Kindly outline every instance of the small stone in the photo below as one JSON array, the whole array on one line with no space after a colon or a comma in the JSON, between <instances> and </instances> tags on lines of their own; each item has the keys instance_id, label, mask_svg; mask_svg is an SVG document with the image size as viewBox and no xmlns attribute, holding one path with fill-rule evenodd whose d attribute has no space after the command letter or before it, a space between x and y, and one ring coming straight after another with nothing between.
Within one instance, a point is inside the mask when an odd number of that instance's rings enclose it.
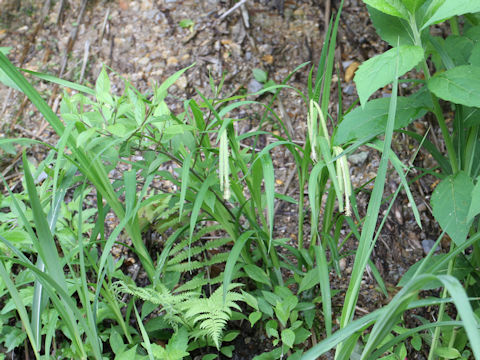
<instances>
[{"instance_id":1,"label":"small stone","mask_svg":"<svg viewBox=\"0 0 480 360\"><path fill-rule=\"evenodd\" d=\"M363 152L356 153L349 156L348 159L353 165L357 165L357 166L361 165L367 160L369 153L368 151L361 151Z\"/></svg>"},{"instance_id":2,"label":"small stone","mask_svg":"<svg viewBox=\"0 0 480 360\"><path fill-rule=\"evenodd\" d=\"M348 84L343 90L343 92L347 95L353 95L355 91L355 86L352 84Z\"/></svg>"},{"instance_id":3,"label":"small stone","mask_svg":"<svg viewBox=\"0 0 480 360\"><path fill-rule=\"evenodd\" d=\"M263 88L263 84L262 84L255 79L251 79L248 85L248 93L254 93L259 91Z\"/></svg>"},{"instance_id":4,"label":"small stone","mask_svg":"<svg viewBox=\"0 0 480 360\"><path fill-rule=\"evenodd\" d=\"M427 254L431 251L435 243L436 242L430 239L425 239L427 240L422 240L421 242L424 253ZM438 251L438 248L435 250Z\"/></svg>"},{"instance_id":5,"label":"small stone","mask_svg":"<svg viewBox=\"0 0 480 360\"><path fill-rule=\"evenodd\" d=\"M183 91L187 86L188 82L187 77L185 75L181 75L176 82L176 86L177 85L179 89Z\"/></svg>"},{"instance_id":6,"label":"small stone","mask_svg":"<svg viewBox=\"0 0 480 360\"><path fill-rule=\"evenodd\" d=\"M342 272L346 269L346 260L345 258L341 258L339 261L339 267Z\"/></svg>"},{"instance_id":7,"label":"small stone","mask_svg":"<svg viewBox=\"0 0 480 360\"><path fill-rule=\"evenodd\" d=\"M176 65L178 63L178 59L176 57L170 56L172 57L168 57L167 61L167 65Z\"/></svg>"}]
</instances>

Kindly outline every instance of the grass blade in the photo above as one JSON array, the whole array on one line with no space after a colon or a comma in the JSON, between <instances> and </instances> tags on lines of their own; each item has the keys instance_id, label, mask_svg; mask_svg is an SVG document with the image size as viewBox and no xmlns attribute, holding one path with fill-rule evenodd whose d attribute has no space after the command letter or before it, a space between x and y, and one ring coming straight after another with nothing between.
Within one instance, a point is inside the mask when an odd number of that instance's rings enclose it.
<instances>
[{"instance_id":1,"label":"grass blade","mask_svg":"<svg viewBox=\"0 0 480 360\"><path fill-rule=\"evenodd\" d=\"M223 300L225 305L227 291L230 286L230 284L233 274L235 264L236 264L241 252L243 249L247 240L249 239L254 232L253 229L242 234L235 242L233 247L230 252L226 262L224 273L223 288Z\"/></svg>"},{"instance_id":2,"label":"grass blade","mask_svg":"<svg viewBox=\"0 0 480 360\"><path fill-rule=\"evenodd\" d=\"M398 89L398 56L397 61L392 93L385 135L384 146L380 163L371 198L369 202L365 223L363 227L348 289L346 294L344 306L341 317L340 326L345 328L353 317L355 308L358 298L362 277L370 255L372 247L372 243L383 194L393 133L396 109ZM341 345L337 350L337 354L341 354Z\"/></svg>"},{"instance_id":3,"label":"grass blade","mask_svg":"<svg viewBox=\"0 0 480 360\"><path fill-rule=\"evenodd\" d=\"M261 157L261 161L262 165L264 180L265 191L267 206L267 214L269 230L269 236L268 251L270 251L271 243L272 243L274 220L274 208L275 186L275 178L273 165L272 160L268 153Z\"/></svg>"},{"instance_id":4,"label":"grass blade","mask_svg":"<svg viewBox=\"0 0 480 360\"><path fill-rule=\"evenodd\" d=\"M11 297L15 304L16 309L19 315L26 332L31 344L34 353L36 358L40 360L40 356L38 350L38 346L39 342L37 341L31 328L29 319L27 311L22 299L10 277L2 261L0 261L0 277L3 281L6 287L9 292ZM4 238L0 237L1 241L6 241Z\"/></svg>"}]
</instances>

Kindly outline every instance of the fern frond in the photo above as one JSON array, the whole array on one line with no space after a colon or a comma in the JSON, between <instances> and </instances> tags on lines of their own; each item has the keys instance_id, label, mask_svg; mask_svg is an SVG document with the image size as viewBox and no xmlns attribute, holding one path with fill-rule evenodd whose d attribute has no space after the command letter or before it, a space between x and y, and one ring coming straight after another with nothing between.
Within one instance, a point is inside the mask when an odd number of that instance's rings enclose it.
<instances>
[{"instance_id":1,"label":"fern frond","mask_svg":"<svg viewBox=\"0 0 480 360\"><path fill-rule=\"evenodd\" d=\"M205 235L222 229L220 225L210 225L212 226L207 226L198 230L194 235L192 239L192 243L194 243L200 240ZM171 251L172 256L173 255L178 253L182 251L189 246L189 239L185 238L174 246Z\"/></svg>"},{"instance_id":2,"label":"fern frond","mask_svg":"<svg viewBox=\"0 0 480 360\"><path fill-rule=\"evenodd\" d=\"M192 257L201 253L208 250L217 249L226 244L232 241L230 238L221 238L207 241L204 245L194 246L189 249L186 246L183 251L180 252L176 255L170 260L168 262L169 265L177 264L183 261L188 259L189 256Z\"/></svg>"},{"instance_id":3,"label":"fern frond","mask_svg":"<svg viewBox=\"0 0 480 360\"><path fill-rule=\"evenodd\" d=\"M239 301L243 301L243 295L232 290L242 284L232 283L229 287L225 300L223 298L223 288L221 285L209 298L205 298L187 302L183 304L188 306L185 316L193 321L194 324L199 323L200 329L205 330L212 339L218 349L220 348L220 343L224 328L227 322L230 318L232 314L232 309L242 310L236 302Z\"/></svg>"},{"instance_id":4,"label":"fern frond","mask_svg":"<svg viewBox=\"0 0 480 360\"><path fill-rule=\"evenodd\" d=\"M171 265L167 265L167 271L176 272L183 272L196 270L205 267L211 266L215 264L222 263L226 262L229 254L227 253L220 253L214 255L209 259L205 261L194 261Z\"/></svg>"}]
</instances>

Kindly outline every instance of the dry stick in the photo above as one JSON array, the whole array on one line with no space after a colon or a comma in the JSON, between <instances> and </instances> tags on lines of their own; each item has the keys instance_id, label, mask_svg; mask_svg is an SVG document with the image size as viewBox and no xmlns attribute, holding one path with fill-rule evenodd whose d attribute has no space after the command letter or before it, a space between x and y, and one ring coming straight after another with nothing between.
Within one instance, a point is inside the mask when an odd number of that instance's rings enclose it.
<instances>
[{"instance_id":1,"label":"dry stick","mask_svg":"<svg viewBox=\"0 0 480 360\"><path fill-rule=\"evenodd\" d=\"M291 170L287 179L284 185L282 192L283 195L289 195L290 191L289 193L288 190L292 181L295 176L296 171L297 169L296 164L292 170ZM278 201L280 202L277 202L274 208L274 216L275 216L277 212L281 209L284 203L285 202Z\"/></svg>"},{"instance_id":2,"label":"dry stick","mask_svg":"<svg viewBox=\"0 0 480 360\"><path fill-rule=\"evenodd\" d=\"M85 43L84 54L82 66L80 76L79 82L80 84L82 83L88 60L89 53L89 49L90 43L88 39L87 39Z\"/></svg>"},{"instance_id":3,"label":"dry stick","mask_svg":"<svg viewBox=\"0 0 480 360\"><path fill-rule=\"evenodd\" d=\"M250 27L249 20L249 15L245 5L243 4L241 7L241 13L244 24L247 29Z\"/></svg>"},{"instance_id":4,"label":"dry stick","mask_svg":"<svg viewBox=\"0 0 480 360\"><path fill-rule=\"evenodd\" d=\"M3 115L6 109L8 104L13 91L13 88L9 88L8 91L7 95L3 104L2 109L0 112L0 116Z\"/></svg>"},{"instance_id":5,"label":"dry stick","mask_svg":"<svg viewBox=\"0 0 480 360\"><path fill-rule=\"evenodd\" d=\"M31 47L35 42L37 36L43 25L48 13L50 6L50 0L46 0L43 7L41 12L39 21L35 27L33 32L28 36L23 48L21 56L19 62L19 67L23 66L26 59L28 53ZM17 121L22 115L26 104L27 98L25 94L21 105L11 125L11 130ZM9 91L4 103L4 105L0 114L1 115L5 112L7 105L10 101L11 96L14 92Z\"/></svg>"},{"instance_id":6,"label":"dry stick","mask_svg":"<svg viewBox=\"0 0 480 360\"><path fill-rule=\"evenodd\" d=\"M99 37L100 43L103 39L105 34L107 24L110 11L110 8L107 8L107 9L102 26L100 34L100 39Z\"/></svg>"},{"instance_id":7,"label":"dry stick","mask_svg":"<svg viewBox=\"0 0 480 360\"><path fill-rule=\"evenodd\" d=\"M58 9L56 24L59 25L62 20L63 16L63 12L65 8L65 0L61 0L60 2L59 11Z\"/></svg>"},{"instance_id":8,"label":"dry stick","mask_svg":"<svg viewBox=\"0 0 480 360\"><path fill-rule=\"evenodd\" d=\"M331 0L325 0L325 7L324 28L327 29L329 29L328 28L330 21L331 5Z\"/></svg>"},{"instance_id":9,"label":"dry stick","mask_svg":"<svg viewBox=\"0 0 480 360\"><path fill-rule=\"evenodd\" d=\"M74 44L77 38L80 25L82 22L86 7L88 0L83 0L82 3L80 12L76 22L77 26L73 27L73 29L70 37L67 44L67 48L64 55L62 62L61 68L59 74L60 78L63 74L66 67L67 63L68 54L72 51L73 47Z\"/></svg>"},{"instance_id":10,"label":"dry stick","mask_svg":"<svg viewBox=\"0 0 480 360\"><path fill-rule=\"evenodd\" d=\"M72 51L73 47L78 35L78 30L83 19L83 18L88 0L83 0L82 2L81 9L79 15L77 19L77 26L73 28L67 44L67 48L64 54L62 62L61 68L58 73L58 77L62 77L64 73L67 63L68 54ZM56 83L53 88L52 94L49 100L49 104L56 104L56 105L54 110L55 114L58 107L58 98L57 94L59 87ZM40 136L43 131L47 128L48 124L44 118L42 124L37 132L37 136Z\"/></svg>"},{"instance_id":11,"label":"dry stick","mask_svg":"<svg viewBox=\"0 0 480 360\"><path fill-rule=\"evenodd\" d=\"M224 20L224 19L234 11L241 6L246 3L247 0L241 0L231 8L228 10L218 18L218 22L220 22Z\"/></svg>"}]
</instances>

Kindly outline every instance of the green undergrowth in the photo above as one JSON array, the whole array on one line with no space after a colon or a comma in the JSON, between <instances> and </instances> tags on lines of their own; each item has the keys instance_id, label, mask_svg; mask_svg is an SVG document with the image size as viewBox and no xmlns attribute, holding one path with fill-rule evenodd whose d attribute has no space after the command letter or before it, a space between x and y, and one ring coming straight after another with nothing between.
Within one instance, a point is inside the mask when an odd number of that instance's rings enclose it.
<instances>
[{"instance_id":1,"label":"green undergrowth","mask_svg":"<svg viewBox=\"0 0 480 360\"><path fill-rule=\"evenodd\" d=\"M480 149L478 136L480 99L480 7L476 1L436 0L365 0L377 32L393 48L361 64L355 76L360 105L343 112L341 89L337 116L328 112L334 78L336 37L341 11L331 20L317 65L301 64L279 85L268 79L266 71L251 69L264 87L255 94L223 97L223 80L210 79L212 97L197 90L196 96L182 100L182 111L172 112L167 104L168 90L185 71L195 71L194 65L179 71L143 95L125 79L121 96L110 91L114 70L103 68L93 88L15 67L7 60L8 48L0 51L0 81L27 95L58 136L58 141L44 145L49 155L36 167L27 159L30 146L41 142L24 138L0 139L1 152L22 153L23 177L13 192L10 183L2 178L5 191L0 197L0 324L0 345L6 354L21 354L39 359L167 359L232 357L243 334L229 325L244 322L266 338L270 350L257 352L255 359L316 359L329 352L337 359L404 359L422 353L430 359L480 359L479 304L479 279ZM397 196L403 191L420 230L423 226L410 189L414 171L439 178L430 202L434 218L443 230L431 252L403 276L395 293L390 293L370 256ZM381 158L365 215L358 211L347 158L363 144L380 153ZM279 92L290 92L302 99L307 125L304 145L298 145L299 134L292 134L275 109ZM391 149L393 132L403 132L434 158L439 165L432 169L414 168L413 160L405 163ZM389 301L384 306L364 316L354 316L366 266L371 269L379 289ZM297 197L285 196L276 186L275 155L278 149L286 150L295 162ZM71 89L64 92L58 117L25 78L24 74ZM283 202L296 209L298 226L295 240L276 237L276 205ZM431 112L443 137L446 152L429 139L409 130L409 124ZM334 287L332 278L342 276L340 262L352 253L343 246L350 237L358 242L345 296ZM254 105L262 109L258 129L238 134L239 109L249 109ZM419 326L410 328L404 318L409 310L427 307L438 309L434 320L416 316ZM289 79L300 69L310 69L305 92L290 86ZM124 257L111 255L124 248L138 260L140 277L132 276ZM389 166L401 181L393 196L383 195ZM428 28L448 19L452 34L445 38L431 36ZM447 255L433 253L446 233L452 241ZM391 85L391 97L368 100L379 89ZM409 85L410 96L398 96L399 77ZM421 298L421 290L440 289L440 297ZM343 308L335 313L332 298L342 298ZM259 149L259 139L266 135L275 140ZM263 131L266 121L281 131ZM147 234L155 234L155 241L147 241Z\"/></svg>"}]
</instances>

